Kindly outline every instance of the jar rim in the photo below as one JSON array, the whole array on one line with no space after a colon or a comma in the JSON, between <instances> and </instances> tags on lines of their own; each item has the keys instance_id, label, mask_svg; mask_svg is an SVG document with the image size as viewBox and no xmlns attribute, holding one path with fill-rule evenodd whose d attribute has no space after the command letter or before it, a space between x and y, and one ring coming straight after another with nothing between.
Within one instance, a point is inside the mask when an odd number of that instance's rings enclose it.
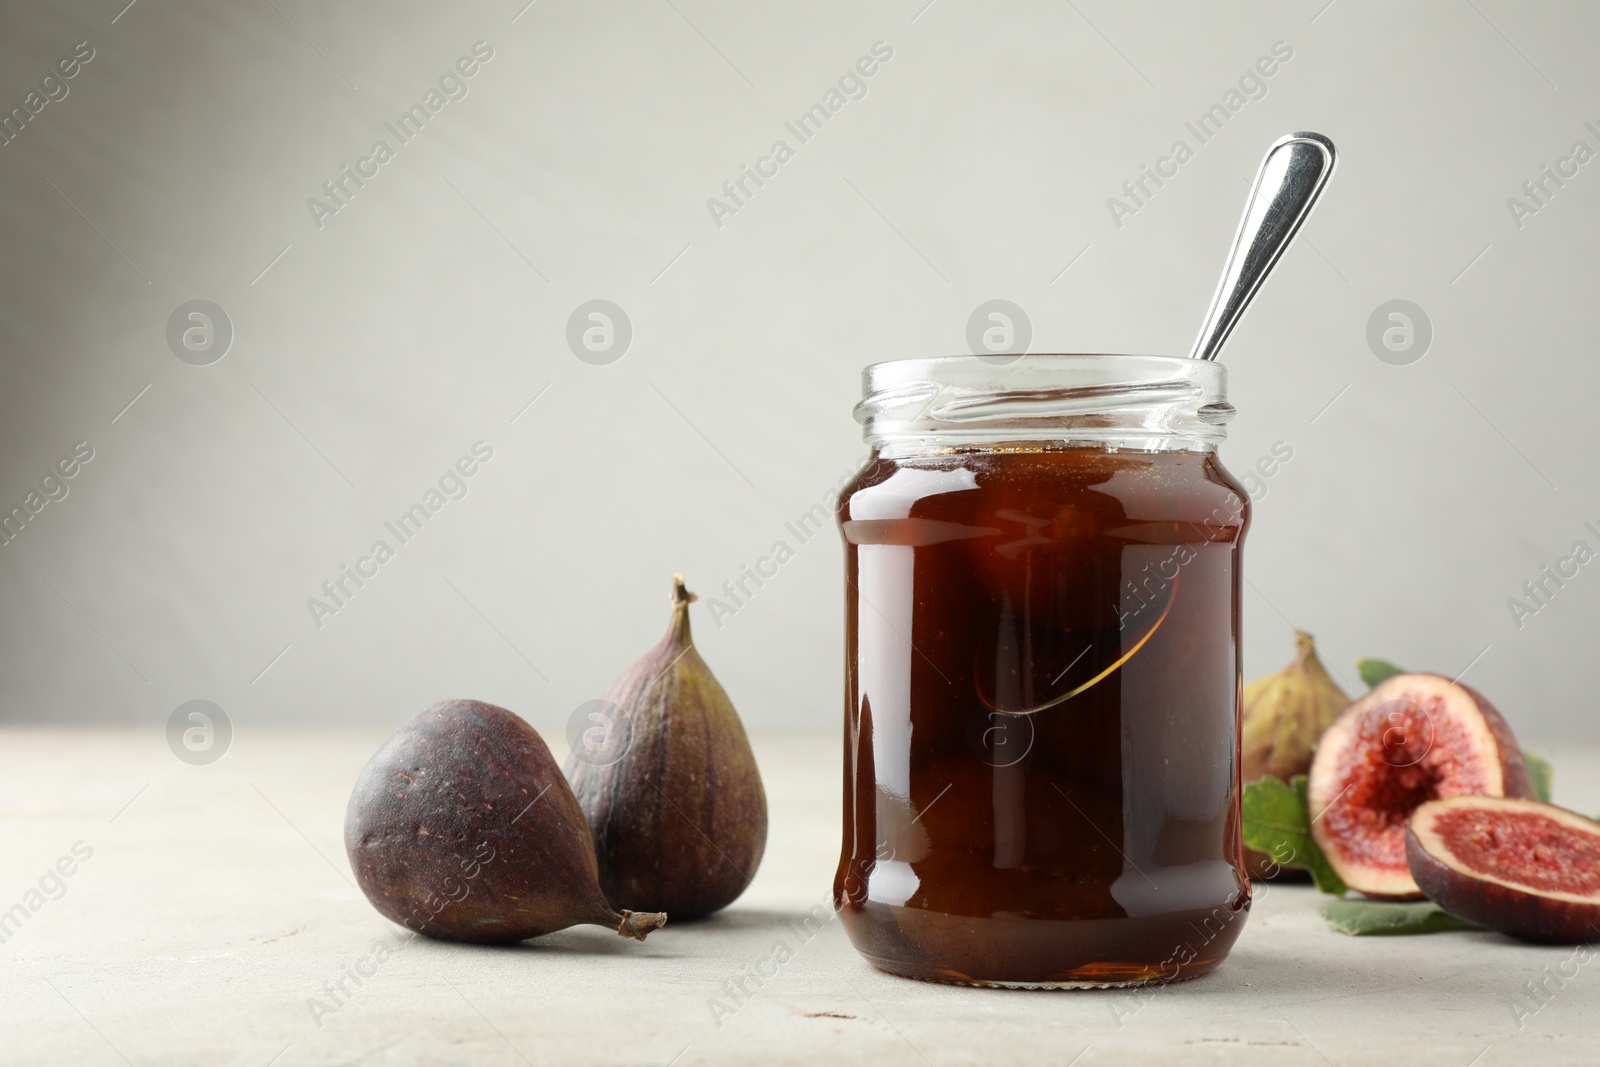
<instances>
[{"instance_id":1,"label":"jar rim","mask_svg":"<svg viewBox=\"0 0 1600 1067\"><path fill-rule=\"evenodd\" d=\"M908 368L914 365L954 367L965 364L1000 369L1022 363L1035 365L1050 361L1064 367L1067 360L1110 359L1122 361L1149 361L1153 364L1179 366L1204 366L1223 367L1220 362L1208 360L1195 360L1190 357L1148 353L1072 352L1027 352L1029 353L984 355L966 354L951 354L932 356L913 356L875 362L867 365L863 372L864 377L888 368Z\"/></svg>"},{"instance_id":2,"label":"jar rim","mask_svg":"<svg viewBox=\"0 0 1600 1067\"><path fill-rule=\"evenodd\" d=\"M875 447L956 448L1005 441L1085 443L1149 450L1210 449L1222 441L1234 410L1226 401L1226 369L1217 362L1162 355L1102 353L1030 353L1017 355L962 355L906 358L870 364L863 371L863 398L854 411L868 443Z\"/></svg>"}]
</instances>

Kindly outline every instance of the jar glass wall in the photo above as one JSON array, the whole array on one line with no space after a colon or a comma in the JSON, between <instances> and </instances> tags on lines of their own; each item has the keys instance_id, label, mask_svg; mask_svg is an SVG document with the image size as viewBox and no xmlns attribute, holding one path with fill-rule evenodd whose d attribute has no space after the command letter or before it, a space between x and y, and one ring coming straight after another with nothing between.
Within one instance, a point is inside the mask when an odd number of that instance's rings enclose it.
<instances>
[{"instance_id":1,"label":"jar glass wall","mask_svg":"<svg viewBox=\"0 0 1600 1067\"><path fill-rule=\"evenodd\" d=\"M1223 367L1204 361L1145 356L1033 355L910 360L869 367L859 408L873 457L841 496L837 512L848 555L844 831L834 899L856 948L881 970L926 980L1029 987L1122 985L1188 978L1216 967L1238 935L1250 897L1239 834L1238 748L1240 548L1248 523L1248 496L1215 456L1228 417Z\"/></svg>"}]
</instances>

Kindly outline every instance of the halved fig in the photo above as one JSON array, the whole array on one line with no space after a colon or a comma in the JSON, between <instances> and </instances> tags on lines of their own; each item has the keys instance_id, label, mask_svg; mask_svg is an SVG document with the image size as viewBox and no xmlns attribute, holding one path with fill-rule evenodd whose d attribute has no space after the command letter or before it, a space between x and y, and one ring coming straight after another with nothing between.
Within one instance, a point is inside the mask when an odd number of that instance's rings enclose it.
<instances>
[{"instance_id":1,"label":"halved fig","mask_svg":"<svg viewBox=\"0 0 1600 1067\"><path fill-rule=\"evenodd\" d=\"M1459 795L1532 797L1532 784L1519 747L1504 719L1479 692L1439 675L1409 673L1390 677L1344 711L1322 736L1309 773L1308 796L1313 838L1333 868L1351 888L1381 899L1417 899L1422 895L1407 866L1405 832L1412 813L1426 801Z\"/></svg>"},{"instance_id":2,"label":"halved fig","mask_svg":"<svg viewBox=\"0 0 1600 1067\"><path fill-rule=\"evenodd\" d=\"M1561 945L1600 940L1600 823L1552 805L1529 799L1458 796L1423 803L1413 814L1406 835L1406 854L1413 879L1430 900L1452 914L1520 939Z\"/></svg>"}]
</instances>

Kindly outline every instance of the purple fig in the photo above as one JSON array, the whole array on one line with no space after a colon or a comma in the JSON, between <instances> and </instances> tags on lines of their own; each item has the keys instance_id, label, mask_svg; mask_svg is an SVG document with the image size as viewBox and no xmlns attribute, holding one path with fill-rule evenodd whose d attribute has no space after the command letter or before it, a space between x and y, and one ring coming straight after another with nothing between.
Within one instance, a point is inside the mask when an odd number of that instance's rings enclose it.
<instances>
[{"instance_id":1,"label":"purple fig","mask_svg":"<svg viewBox=\"0 0 1600 1067\"><path fill-rule=\"evenodd\" d=\"M521 718L506 709L477 701L455 700L433 705L399 728L379 749L359 775L346 810L345 839L348 857L362 891L380 914L418 933L446 940L493 943L516 942L579 924L602 925L639 940L666 922L666 915L613 911L600 890L593 844L582 811L539 734Z\"/></svg>"},{"instance_id":2,"label":"purple fig","mask_svg":"<svg viewBox=\"0 0 1600 1067\"><path fill-rule=\"evenodd\" d=\"M1406 855L1411 877L1429 899L1449 913L1511 936L1539 943L1565 944L1600 941L1600 823L1552 805L1524 798L1459 795L1425 802L1412 813L1405 835Z\"/></svg>"},{"instance_id":3,"label":"purple fig","mask_svg":"<svg viewBox=\"0 0 1600 1067\"><path fill-rule=\"evenodd\" d=\"M1332 868L1348 886L1376 899L1413 900L1423 896L1408 867L1405 834L1412 813L1424 802L1456 795L1527 797L1534 791L1526 763L1508 724L1493 705L1478 691L1437 674L1403 673L1390 676L1340 714L1320 739L1308 779L1308 808L1318 816L1311 823L1312 837Z\"/></svg>"},{"instance_id":4,"label":"purple fig","mask_svg":"<svg viewBox=\"0 0 1600 1067\"><path fill-rule=\"evenodd\" d=\"M693 645L688 610L695 596L687 591L681 575L674 575L670 626L662 640L615 681L605 696L628 740L619 757L607 745L593 750L575 744L565 768L592 832L599 861L600 883L612 906L671 913L681 919L703 916L727 906L744 891L762 858L768 829L765 795L747 735L730 700Z\"/></svg>"}]
</instances>

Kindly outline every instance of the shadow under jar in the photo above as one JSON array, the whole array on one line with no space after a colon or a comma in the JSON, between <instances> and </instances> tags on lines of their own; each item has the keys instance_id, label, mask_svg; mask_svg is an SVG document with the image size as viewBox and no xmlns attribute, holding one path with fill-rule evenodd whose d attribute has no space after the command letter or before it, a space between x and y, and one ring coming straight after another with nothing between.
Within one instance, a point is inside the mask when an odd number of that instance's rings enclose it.
<instances>
[{"instance_id":1,"label":"shadow under jar","mask_svg":"<svg viewBox=\"0 0 1600 1067\"><path fill-rule=\"evenodd\" d=\"M1157 356L1041 355L904 360L867 367L858 409L872 458L841 494L836 513L847 549L847 628L843 843L834 902L857 949L880 970L918 979L989 986L1098 987L1172 981L1204 974L1222 962L1241 929L1251 899L1239 831L1240 548L1249 520L1249 496L1214 454L1233 410L1225 401L1225 369L1214 362Z\"/></svg>"}]
</instances>

